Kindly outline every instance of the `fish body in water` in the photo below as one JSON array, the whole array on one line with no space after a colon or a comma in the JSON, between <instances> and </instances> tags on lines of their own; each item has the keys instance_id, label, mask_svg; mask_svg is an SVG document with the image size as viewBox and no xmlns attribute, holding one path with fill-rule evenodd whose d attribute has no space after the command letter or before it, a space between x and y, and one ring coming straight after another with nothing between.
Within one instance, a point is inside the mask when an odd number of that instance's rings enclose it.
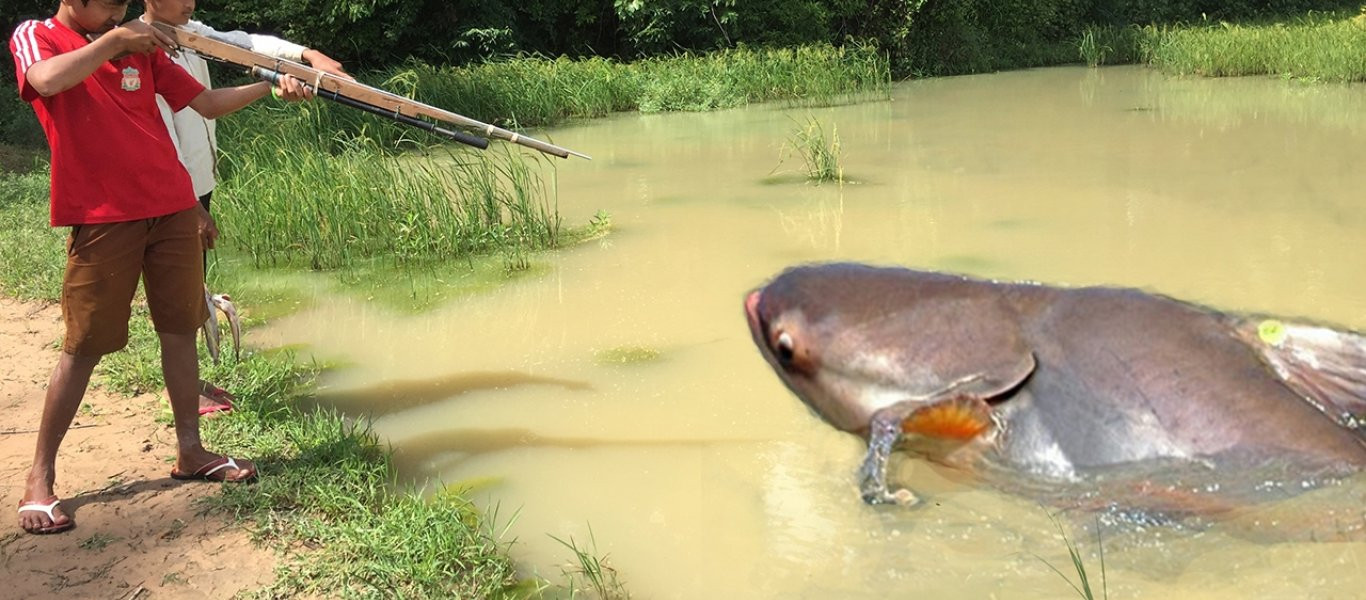
<instances>
[{"instance_id":1,"label":"fish body in water","mask_svg":"<svg viewBox=\"0 0 1366 600\"><path fill-rule=\"evenodd\" d=\"M1366 413L1366 338L1349 332L1226 313L1135 290L1097 287L1070 289L1025 283L1002 283L946 274L851 264L826 264L791 268L746 298L746 314L755 343L785 384L822 419L838 429L867 437L869 446L860 474L860 491L868 503L914 503L914 493L886 485L887 456L899 446L1011 490L1058 490L1079 482L1110 481L1139 495L1187 488L1135 482L1114 473L1168 473L1183 486L1243 478L1252 487L1271 473L1290 473L1306 482L1344 476L1366 468L1366 450L1361 423ZM1176 503L1227 504L1193 499L1183 492L1169 494Z\"/></svg>"}]
</instances>

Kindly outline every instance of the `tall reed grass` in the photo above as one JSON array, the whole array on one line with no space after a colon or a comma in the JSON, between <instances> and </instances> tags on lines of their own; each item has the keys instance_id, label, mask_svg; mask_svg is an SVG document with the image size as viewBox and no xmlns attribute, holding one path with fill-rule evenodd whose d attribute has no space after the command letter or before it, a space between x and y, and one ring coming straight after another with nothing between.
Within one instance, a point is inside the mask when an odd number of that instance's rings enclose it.
<instances>
[{"instance_id":1,"label":"tall reed grass","mask_svg":"<svg viewBox=\"0 0 1366 600\"><path fill-rule=\"evenodd\" d=\"M1167 72L1213 76L1274 75L1333 82L1366 81L1366 23L1335 14L1311 13L1292 22L1264 25L1212 24L1204 27L1151 29L1145 31L1143 54L1146 62Z\"/></svg>"},{"instance_id":2,"label":"tall reed grass","mask_svg":"<svg viewBox=\"0 0 1366 600\"><path fill-rule=\"evenodd\" d=\"M1089 27L1084 30L1078 43L1078 48L1082 58L1091 67L1095 67L1105 63L1108 56L1112 51L1111 47L1101 42L1097 33L1097 28Z\"/></svg>"},{"instance_id":3,"label":"tall reed grass","mask_svg":"<svg viewBox=\"0 0 1366 600\"><path fill-rule=\"evenodd\" d=\"M1145 42L1155 29L1146 29L1135 26L1088 26L1083 31L1077 43L1078 52L1083 61L1092 67L1110 64L1131 64L1143 61Z\"/></svg>"},{"instance_id":4,"label":"tall reed grass","mask_svg":"<svg viewBox=\"0 0 1366 600\"><path fill-rule=\"evenodd\" d=\"M400 265L427 260L443 260L503 249L535 250L555 247L560 241L560 222L553 189L543 180L545 162L500 147L488 152L450 152L445 158L432 155L388 156L362 141L335 155L314 151L301 151L289 141L264 139L231 157L235 176L219 188L223 201L215 204L226 240L247 253L257 265L297 265L317 269L335 268L377 258Z\"/></svg>"},{"instance_id":5,"label":"tall reed grass","mask_svg":"<svg viewBox=\"0 0 1366 600\"><path fill-rule=\"evenodd\" d=\"M838 47L823 45L780 49L739 48L698 55L688 53L627 63L600 58L577 60L525 56L467 67L444 67L415 63L363 77L371 83L478 120L513 128L544 127L570 119L598 117L621 111L647 111L711 110L769 101L826 104L869 93L886 93L891 82L888 59L871 46ZM322 102L281 105L261 102L232 116L224 131L223 148L230 153L239 152L261 134L295 129L306 139L331 140L333 152L344 150L349 138L369 138L388 150L441 140L428 135L351 109Z\"/></svg>"},{"instance_id":6,"label":"tall reed grass","mask_svg":"<svg viewBox=\"0 0 1366 600\"><path fill-rule=\"evenodd\" d=\"M1249 24L1236 24L1223 22L1168 26L1088 27L1077 41L1080 57L1090 65L1144 63L1169 73L1217 76L1273 75L1331 82L1366 81L1366 8L1356 17L1341 13L1311 13L1284 22Z\"/></svg>"}]
</instances>

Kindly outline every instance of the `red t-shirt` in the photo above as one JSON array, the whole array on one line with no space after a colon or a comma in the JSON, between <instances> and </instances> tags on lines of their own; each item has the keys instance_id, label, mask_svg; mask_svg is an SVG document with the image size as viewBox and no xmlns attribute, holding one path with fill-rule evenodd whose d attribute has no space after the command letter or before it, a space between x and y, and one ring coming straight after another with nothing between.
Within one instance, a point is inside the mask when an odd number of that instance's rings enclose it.
<instances>
[{"instance_id":1,"label":"red t-shirt","mask_svg":"<svg viewBox=\"0 0 1366 600\"><path fill-rule=\"evenodd\" d=\"M51 225L58 226L119 222L158 217L190 208L197 202L188 173L182 166L154 99L160 93L174 111L182 109L206 88L159 50L149 54L133 54L104 63L90 76L69 90L44 98L28 84L25 74L34 63L85 47L90 42L55 19L26 21L16 29L10 41L21 98L31 104L47 137L51 153Z\"/></svg>"}]
</instances>

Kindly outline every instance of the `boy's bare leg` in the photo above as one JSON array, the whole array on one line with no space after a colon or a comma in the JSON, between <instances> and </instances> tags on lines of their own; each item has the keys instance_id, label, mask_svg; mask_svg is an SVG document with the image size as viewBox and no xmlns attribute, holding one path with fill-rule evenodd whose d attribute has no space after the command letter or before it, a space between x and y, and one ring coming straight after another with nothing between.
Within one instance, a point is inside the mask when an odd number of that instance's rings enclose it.
<instances>
[{"instance_id":1,"label":"boy's bare leg","mask_svg":"<svg viewBox=\"0 0 1366 600\"><path fill-rule=\"evenodd\" d=\"M55 463L59 447L66 434L82 400L94 368L101 357L78 356L63 352L53 372L46 392L43 412L39 428L33 465L27 479L23 502L44 502L55 495L54 490L56 475ZM53 511L55 522L44 513L36 511L26 511L19 513L21 527L31 532L67 522L69 518L58 505Z\"/></svg>"},{"instance_id":2,"label":"boy's bare leg","mask_svg":"<svg viewBox=\"0 0 1366 600\"><path fill-rule=\"evenodd\" d=\"M177 470L184 473L192 473L220 457L208 451L203 447L200 436L198 406L198 359L195 345L197 333L181 334L158 333L160 339L162 366L174 419L178 444L177 459ZM224 469L223 474L229 480L238 478L255 469L248 461L239 461L240 469Z\"/></svg>"}]
</instances>

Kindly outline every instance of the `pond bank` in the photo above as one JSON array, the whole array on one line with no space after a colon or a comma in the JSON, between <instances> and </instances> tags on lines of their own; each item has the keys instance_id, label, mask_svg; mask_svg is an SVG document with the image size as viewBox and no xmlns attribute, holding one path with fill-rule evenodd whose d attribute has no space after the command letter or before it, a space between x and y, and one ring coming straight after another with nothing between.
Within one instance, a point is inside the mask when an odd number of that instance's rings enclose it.
<instances>
[{"instance_id":1,"label":"pond bank","mask_svg":"<svg viewBox=\"0 0 1366 600\"><path fill-rule=\"evenodd\" d=\"M174 453L174 434L169 425L156 421L162 401L156 393L128 396L92 388L63 445L58 486L63 508L73 515L78 527L62 535L32 536L19 531L12 511L5 512L5 525L0 531L0 575L12 597L128 597L141 587L157 598L231 598L240 592L268 585L274 578L276 557L271 549L254 544L246 529L231 526L221 515L204 515L198 501L217 492L218 486L171 481L167 461ZM2 299L0 307L0 411L0 506L17 506L31 461L46 381L59 355L53 344L63 334L59 305Z\"/></svg>"}]
</instances>

